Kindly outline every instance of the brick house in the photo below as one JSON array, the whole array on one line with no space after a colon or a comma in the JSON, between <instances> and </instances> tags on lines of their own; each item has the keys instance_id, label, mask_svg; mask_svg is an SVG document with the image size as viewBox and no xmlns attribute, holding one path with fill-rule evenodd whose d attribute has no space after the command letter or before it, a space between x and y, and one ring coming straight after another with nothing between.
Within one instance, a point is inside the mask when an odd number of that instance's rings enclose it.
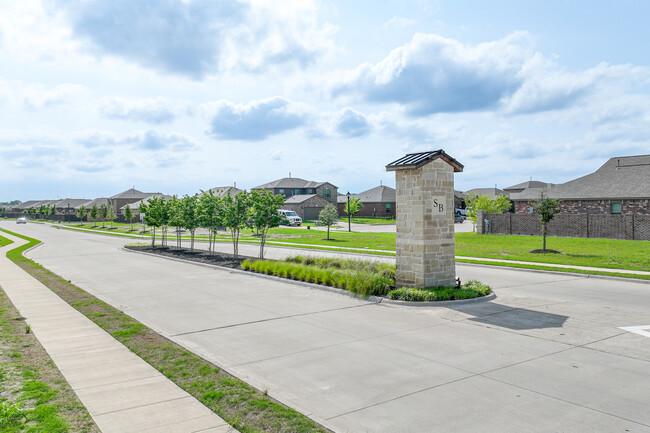
<instances>
[{"instance_id":1,"label":"brick house","mask_svg":"<svg viewBox=\"0 0 650 433\"><path fill-rule=\"evenodd\" d=\"M334 185L328 182L321 182L309 181L302 179L289 177L280 179L250 189L259 190L265 189L273 192L274 195L282 194L287 198L297 195L317 195L331 203L336 205L336 199L338 195L338 188Z\"/></svg>"},{"instance_id":2,"label":"brick house","mask_svg":"<svg viewBox=\"0 0 650 433\"><path fill-rule=\"evenodd\" d=\"M581 177L562 184L548 184L544 187L528 187L519 192L510 194L510 199L515 203L515 212L520 214L531 213L531 202L540 198L542 191L546 197L559 199L562 213L573 214L650 215L650 155L618 157L611 158L593 173Z\"/></svg>"},{"instance_id":3,"label":"brick house","mask_svg":"<svg viewBox=\"0 0 650 433\"><path fill-rule=\"evenodd\" d=\"M289 177L280 179L250 189L259 190L265 189L272 192L275 195L284 195L286 199L284 207L286 209L294 210L302 219L313 220L318 219L318 215L323 208L329 204L336 205L338 193L338 187L328 182L322 182L310 181L298 178Z\"/></svg>"},{"instance_id":4,"label":"brick house","mask_svg":"<svg viewBox=\"0 0 650 433\"><path fill-rule=\"evenodd\" d=\"M373 217L394 218L396 214L396 189L382 185L378 186L357 194L352 194L350 198L357 198L363 205L363 209L354 216L369 217ZM344 212L347 201L347 195L339 195L337 199L337 206L339 215L343 216L348 215Z\"/></svg>"},{"instance_id":5,"label":"brick house","mask_svg":"<svg viewBox=\"0 0 650 433\"><path fill-rule=\"evenodd\" d=\"M108 205L111 206L117 215L121 215L121 210L125 205L139 201L153 196L161 193L146 193L132 188L127 190L113 196L108 199Z\"/></svg>"}]
</instances>

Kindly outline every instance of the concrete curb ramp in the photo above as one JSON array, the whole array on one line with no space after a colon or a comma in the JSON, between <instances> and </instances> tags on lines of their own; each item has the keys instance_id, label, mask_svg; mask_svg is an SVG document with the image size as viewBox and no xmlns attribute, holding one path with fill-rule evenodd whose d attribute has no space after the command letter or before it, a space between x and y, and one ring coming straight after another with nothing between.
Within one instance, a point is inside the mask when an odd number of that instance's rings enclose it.
<instances>
[{"instance_id":1,"label":"concrete curb ramp","mask_svg":"<svg viewBox=\"0 0 650 433\"><path fill-rule=\"evenodd\" d=\"M33 332L78 396L103 433L155 432L184 433L214 433L237 432L232 427L206 407L120 343L8 259L5 254L0 254L0 284ZM3 233L7 237L14 241L14 246L21 246L26 241Z\"/></svg>"}]
</instances>

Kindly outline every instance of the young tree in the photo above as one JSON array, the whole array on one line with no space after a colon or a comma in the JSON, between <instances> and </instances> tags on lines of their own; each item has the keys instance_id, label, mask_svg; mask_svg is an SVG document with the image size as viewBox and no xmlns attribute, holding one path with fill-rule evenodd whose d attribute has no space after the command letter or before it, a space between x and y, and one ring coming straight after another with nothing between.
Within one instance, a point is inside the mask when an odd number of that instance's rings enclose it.
<instances>
[{"instance_id":1,"label":"young tree","mask_svg":"<svg viewBox=\"0 0 650 433\"><path fill-rule=\"evenodd\" d=\"M51 204L51 205L47 207L47 214L48 216L52 216L56 214L56 206L53 204Z\"/></svg>"},{"instance_id":2,"label":"young tree","mask_svg":"<svg viewBox=\"0 0 650 433\"><path fill-rule=\"evenodd\" d=\"M105 222L108 217L109 207L107 204L102 204L99 209L99 216L102 222L102 228L105 228Z\"/></svg>"},{"instance_id":3,"label":"young tree","mask_svg":"<svg viewBox=\"0 0 650 433\"><path fill-rule=\"evenodd\" d=\"M113 208L114 207L108 207L106 218L106 219L110 221L111 227L112 229L113 227L113 221L118 217Z\"/></svg>"},{"instance_id":4,"label":"young tree","mask_svg":"<svg viewBox=\"0 0 650 433\"><path fill-rule=\"evenodd\" d=\"M131 205L127 205L124 210L124 214L125 220L129 221L129 222L131 226L130 232L134 231L133 228L133 222L134 214L130 206Z\"/></svg>"},{"instance_id":5,"label":"young tree","mask_svg":"<svg viewBox=\"0 0 650 433\"><path fill-rule=\"evenodd\" d=\"M250 194L250 200L249 215L252 225L257 229L260 236L260 249L259 258L262 259L264 255L264 248L268 231L270 228L279 226L283 218L278 212L284 204L285 199L283 195L274 195L271 191L263 190L253 190Z\"/></svg>"},{"instance_id":6,"label":"young tree","mask_svg":"<svg viewBox=\"0 0 650 433\"><path fill-rule=\"evenodd\" d=\"M351 197L349 201L349 205L348 207L348 202L346 201L344 210L346 214L350 215L352 217L363 209L363 205L358 198Z\"/></svg>"},{"instance_id":7,"label":"young tree","mask_svg":"<svg viewBox=\"0 0 650 433\"><path fill-rule=\"evenodd\" d=\"M82 205L81 205L78 210L76 215L80 220L81 225L83 225L83 220L86 216L88 213L88 211L86 207Z\"/></svg>"},{"instance_id":8,"label":"young tree","mask_svg":"<svg viewBox=\"0 0 650 433\"><path fill-rule=\"evenodd\" d=\"M94 205L91 207L88 215L92 220L96 220L99 216L99 209L96 204L92 204Z\"/></svg>"},{"instance_id":9,"label":"young tree","mask_svg":"<svg viewBox=\"0 0 650 433\"><path fill-rule=\"evenodd\" d=\"M138 214L143 225L142 233L146 233L146 223L145 219L147 207L147 204L143 201L142 201L139 206L138 210Z\"/></svg>"},{"instance_id":10,"label":"young tree","mask_svg":"<svg viewBox=\"0 0 650 433\"><path fill-rule=\"evenodd\" d=\"M238 257L238 242L241 229L247 226L249 200L249 194L244 191L237 193L233 198L230 194L223 197L222 217L222 221L225 227L230 231L233 244L234 256Z\"/></svg>"},{"instance_id":11,"label":"young tree","mask_svg":"<svg viewBox=\"0 0 650 433\"><path fill-rule=\"evenodd\" d=\"M169 225L175 228L177 243L176 247L179 249L182 247L181 238L181 230L183 227L183 219L180 201L176 195L173 195L171 199L167 202L169 218Z\"/></svg>"},{"instance_id":12,"label":"young tree","mask_svg":"<svg viewBox=\"0 0 650 433\"><path fill-rule=\"evenodd\" d=\"M330 240L330 226L334 224L339 220L339 216L336 207L332 204L328 204L319 214L319 225L327 225L327 240Z\"/></svg>"},{"instance_id":13,"label":"young tree","mask_svg":"<svg viewBox=\"0 0 650 433\"><path fill-rule=\"evenodd\" d=\"M476 223L476 210L484 210L488 213L502 213L511 207L511 203L507 196L500 195L493 199L486 195L479 196L469 193L465 199L467 206L467 217L474 223Z\"/></svg>"},{"instance_id":14,"label":"young tree","mask_svg":"<svg viewBox=\"0 0 650 433\"><path fill-rule=\"evenodd\" d=\"M160 215L164 200L162 197L154 197L149 199L145 205L144 201L140 206L140 211L144 216L144 222L152 228L151 230L152 248L155 248L156 228L161 227L161 220Z\"/></svg>"},{"instance_id":15,"label":"young tree","mask_svg":"<svg viewBox=\"0 0 650 433\"><path fill-rule=\"evenodd\" d=\"M539 216L542 228L543 244L543 253L546 253L546 246L547 226L550 221L553 220L556 214L560 213L561 209L559 205L559 200L544 197L544 193L542 192L539 200L532 203L532 207Z\"/></svg>"},{"instance_id":16,"label":"young tree","mask_svg":"<svg viewBox=\"0 0 650 433\"><path fill-rule=\"evenodd\" d=\"M200 226L200 215L198 205L198 195L190 196L185 195L180 201L180 208L183 227L190 231L191 241L190 252L193 252L194 248L195 233L197 228Z\"/></svg>"},{"instance_id":17,"label":"young tree","mask_svg":"<svg viewBox=\"0 0 650 433\"><path fill-rule=\"evenodd\" d=\"M204 191L198 200L198 204L201 226L207 228L208 228L209 240L209 252L212 253L214 243L216 240L217 231L219 227L223 226L221 219L221 210L222 202L219 197L215 196L213 192L210 189L206 194Z\"/></svg>"}]
</instances>

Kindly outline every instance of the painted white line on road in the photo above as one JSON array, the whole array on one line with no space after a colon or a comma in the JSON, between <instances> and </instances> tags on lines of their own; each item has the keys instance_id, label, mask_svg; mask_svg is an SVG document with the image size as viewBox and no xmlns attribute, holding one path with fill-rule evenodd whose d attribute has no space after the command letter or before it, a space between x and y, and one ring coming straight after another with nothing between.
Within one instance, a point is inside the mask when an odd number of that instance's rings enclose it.
<instances>
[{"instance_id":1,"label":"painted white line on road","mask_svg":"<svg viewBox=\"0 0 650 433\"><path fill-rule=\"evenodd\" d=\"M650 338L650 325L646 325L642 326L619 327L620 330L621 329L635 333L646 337Z\"/></svg>"}]
</instances>

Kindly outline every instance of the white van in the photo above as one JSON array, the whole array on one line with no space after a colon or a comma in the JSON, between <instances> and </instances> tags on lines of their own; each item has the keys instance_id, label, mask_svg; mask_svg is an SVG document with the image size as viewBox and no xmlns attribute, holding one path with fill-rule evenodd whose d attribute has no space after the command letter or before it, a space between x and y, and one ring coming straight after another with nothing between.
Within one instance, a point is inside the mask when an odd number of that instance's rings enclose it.
<instances>
[{"instance_id":1,"label":"white van","mask_svg":"<svg viewBox=\"0 0 650 433\"><path fill-rule=\"evenodd\" d=\"M277 211L280 215L284 217L283 221L281 224L283 225L300 226L302 222L302 220L295 211L291 210L283 210L281 209Z\"/></svg>"}]
</instances>

